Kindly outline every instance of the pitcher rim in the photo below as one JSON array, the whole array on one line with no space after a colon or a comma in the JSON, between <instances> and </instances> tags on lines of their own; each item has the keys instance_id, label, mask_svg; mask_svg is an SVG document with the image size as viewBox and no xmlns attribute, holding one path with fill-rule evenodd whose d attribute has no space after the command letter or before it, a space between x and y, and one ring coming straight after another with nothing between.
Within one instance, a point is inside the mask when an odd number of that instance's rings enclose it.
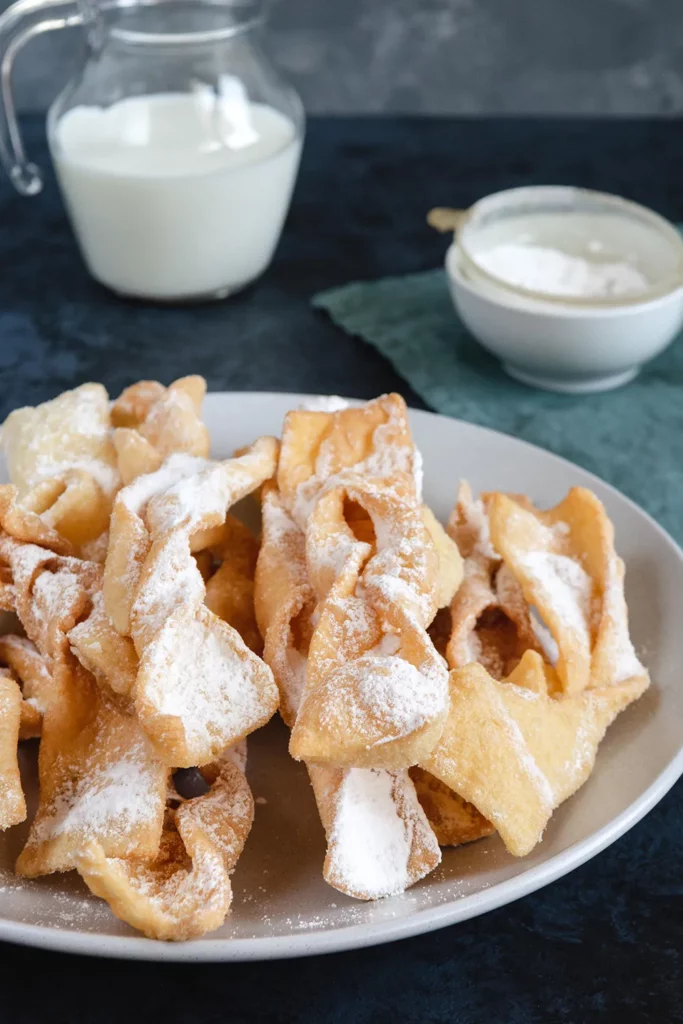
<instances>
[{"instance_id":1,"label":"pitcher rim","mask_svg":"<svg viewBox=\"0 0 683 1024\"><path fill-rule=\"evenodd\" d=\"M135 45L160 46L172 46L210 44L245 34L263 25L265 18L264 3L257 0L201 0L196 9L202 8L206 11L224 9L233 13L243 11L245 17L225 25L204 29L199 28L186 31L154 31L146 29L128 28L123 24L110 23L107 27L107 36L115 41ZM100 9L105 18L117 12L125 15L126 11L132 12L136 9L160 9L164 7L179 6L188 0L105 0Z\"/></svg>"}]
</instances>

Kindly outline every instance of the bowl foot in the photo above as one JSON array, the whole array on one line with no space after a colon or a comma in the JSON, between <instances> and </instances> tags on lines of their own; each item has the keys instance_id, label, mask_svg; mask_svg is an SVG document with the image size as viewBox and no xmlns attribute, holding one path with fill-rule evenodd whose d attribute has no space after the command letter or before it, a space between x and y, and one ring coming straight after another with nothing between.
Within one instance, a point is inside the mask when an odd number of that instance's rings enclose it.
<instances>
[{"instance_id":1,"label":"bowl foot","mask_svg":"<svg viewBox=\"0 0 683 1024\"><path fill-rule=\"evenodd\" d=\"M616 389L632 381L640 371L639 366L617 373L576 379L539 375L518 368L507 363L503 363L504 370L514 379L529 386L549 391L568 394L587 394L601 392Z\"/></svg>"}]
</instances>

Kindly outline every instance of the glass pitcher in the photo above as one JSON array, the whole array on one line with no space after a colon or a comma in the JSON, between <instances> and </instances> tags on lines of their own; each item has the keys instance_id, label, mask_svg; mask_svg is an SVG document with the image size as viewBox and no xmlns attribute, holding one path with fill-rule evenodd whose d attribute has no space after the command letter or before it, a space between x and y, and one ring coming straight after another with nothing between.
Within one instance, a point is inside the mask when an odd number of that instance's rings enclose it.
<instances>
[{"instance_id":1,"label":"glass pitcher","mask_svg":"<svg viewBox=\"0 0 683 1024\"><path fill-rule=\"evenodd\" d=\"M87 58L82 69L50 107L47 124L49 146L63 197L85 262L95 278L119 293L153 300L176 301L223 297L247 285L262 273L271 260L287 212L299 164L304 131L303 109L295 92L284 84L260 49L256 37L263 20L262 2L253 0L18 0L0 18L0 157L17 191L29 197L41 192L41 174L25 154L10 87L12 64L19 49L38 33L79 25L87 37Z\"/></svg>"}]
</instances>

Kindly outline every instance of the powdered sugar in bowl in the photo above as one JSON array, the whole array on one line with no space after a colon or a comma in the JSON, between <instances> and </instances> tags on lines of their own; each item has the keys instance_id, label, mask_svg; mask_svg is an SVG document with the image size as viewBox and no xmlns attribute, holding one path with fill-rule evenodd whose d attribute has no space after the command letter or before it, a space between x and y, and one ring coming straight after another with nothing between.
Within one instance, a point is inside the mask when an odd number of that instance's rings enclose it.
<instances>
[{"instance_id":1,"label":"powdered sugar in bowl","mask_svg":"<svg viewBox=\"0 0 683 1024\"><path fill-rule=\"evenodd\" d=\"M514 189L489 196L476 203L463 217L446 258L448 280L455 306L466 325L484 346L501 358L508 373L529 384L553 390L580 393L617 387L634 378L644 363L658 354L673 340L683 324L683 242L673 226L654 212L616 196L567 187L544 186Z\"/></svg>"}]
</instances>

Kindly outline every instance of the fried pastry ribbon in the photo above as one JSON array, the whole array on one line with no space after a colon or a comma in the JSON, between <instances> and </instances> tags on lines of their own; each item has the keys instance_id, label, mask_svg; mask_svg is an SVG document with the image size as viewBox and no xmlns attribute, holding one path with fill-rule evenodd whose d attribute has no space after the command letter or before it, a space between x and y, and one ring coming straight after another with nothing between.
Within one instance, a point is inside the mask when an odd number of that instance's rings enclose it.
<instances>
[{"instance_id":1,"label":"fried pastry ribbon","mask_svg":"<svg viewBox=\"0 0 683 1024\"><path fill-rule=\"evenodd\" d=\"M475 507L467 490L461 493L460 507L451 524L466 555L465 582L452 603L453 635L447 649L451 668L449 717L440 741L420 766L473 805L495 825L510 852L521 857L537 844L554 809L584 783L592 770L599 742L618 713L646 690L650 679L635 654L629 635L623 588L623 564L614 551L613 528L600 501L588 491L575 487L557 507L547 512L537 511L527 499L499 494L486 495L484 503ZM501 596L498 586L487 588L505 618L489 626L489 644L467 649L462 639L481 629L479 616L487 600L472 601L473 584L485 589L485 571L513 580L512 600L508 581ZM549 661L542 657L528 613L530 604L550 630ZM520 590L528 604L519 605Z\"/></svg>"},{"instance_id":2,"label":"fried pastry ribbon","mask_svg":"<svg viewBox=\"0 0 683 1024\"><path fill-rule=\"evenodd\" d=\"M461 667L472 662L481 663L494 678L501 679L516 666L527 649L540 650L527 603L515 577L492 546L489 531L486 501L473 499L469 485L463 483L460 487L457 502L448 526L450 534L456 541L464 558L463 580L451 603L451 631L446 650L446 657L451 668Z\"/></svg>"},{"instance_id":3,"label":"fried pastry ribbon","mask_svg":"<svg viewBox=\"0 0 683 1024\"><path fill-rule=\"evenodd\" d=\"M178 451L204 457L208 456L210 438L200 417L206 382L200 377L186 377L166 388L157 382L143 381L126 389L111 407L105 388L90 382L36 407L24 407L11 413L2 428L2 443L11 483L0 487L0 526L17 539L46 546L60 554L78 554L101 562L106 552L106 535L113 499L118 488L143 473L158 469L168 455Z\"/></svg>"},{"instance_id":4,"label":"fried pastry ribbon","mask_svg":"<svg viewBox=\"0 0 683 1024\"><path fill-rule=\"evenodd\" d=\"M106 531L113 498L120 483L110 426L109 400L106 390L101 385L88 383L38 406L17 409L9 415L2 428L2 444L11 483L0 487L0 526L18 539L42 544L60 553L75 552L97 541Z\"/></svg>"},{"instance_id":5,"label":"fried pastry ribbon","mask_svg":"<svg viewBox=\"0 0 683 1024\"><path fill-rule=\"evenodd\" d=\"M487 520L483 504L474 500L468 484L461 484L457 501L448 525L448 533L457 544L463 562L459 585L444 603L451 606L441 611L430 629L432 640L451 666L480 661L499 679L507 663L515 664L533 637L528 612L521 590L503 566L490 544ZM409 770L421 804L441 846L458 846L492 834L496 829L475 807L443 782L422 768L415 766Z\"/></svg>"},{"instance_id":6,"label":"fried pastry ribbon","mask_svg":"<svg viewBox=\"0 0 683 1024\"><path fill-rule=\"evenodd\" d=\"M415 790L407 772L307 764L309 774L328 844L323 873L327 882L344 893L360 899L373 899L402 891L430 872L441 861L437 841L417 800ZM305 535L289 514L274 483L265 485L262 495L263 533L256 574L255 589L256 616L264 639L264 658L271 667L280 692L280 714L291 728L304 690L317 598L308 576Z\"/></svg>"},{"instance_id":7,"label":"fried pastry ribbon","mask_svg":"<svg viewBox=\"0 0 683 1024\"><path fill-rule=\"evenodd\" d=\"M16 870L30 876L74 868L76 854L88 838L98 835L109 852L129 856L152 856L157 850L163 815L167 770L158 760L138 723L109 702L71 651L67 633L87 613L94 593L101 584L102 567L1 536L0 556L12 579L16 611L43 664L43 675L37 676L42 722L39 756L40 801Z\"/></svg>"},{"instance_id":8,"label":"fried pastry ribbon","mask_svg":"<svg viewBox=\"0 0 683 1024\"><path fill-rule=\"evenodd\" d=\"M207 772L214 782L206 794L184 801L168 812L157 855L151 862L109 855L98 841L88 843L78 857L76 866L91 890L108 902L115 914L150 938L179 941L195 938L223 924L231 902L232 894L229 876L238 861L250 830L254 814L254 802L246 778L238 765L226 758Z\"/></svg>"},{"instance_id":9,"label":"fried pastry ribbon","mask_svg":"<svg viewBox=\"0 0 683 1024\"><path fill-rule=\"evenodd\" d=\"M210 792L166 811L169 773L135 717L114 703L72 653L70 637L100 591L102 567L0 536L0 558L11 581L15 607L31 640L22 651L13 637L0 642L3 657L28 673L38 671L30 659L36 654L44 661L39 693L43 719L39 758L40 802L24 849L17 862L17 871L29 877L76 868L94 893L108 900L117 916L155 938L183 940L221 925L229 908L231 896L229 876L241 852L253 819L253 800L238 759L227 755L205 769ZM21 695L11 679L13 690L12 738L15 748ZM7 799L0 804L5 821ZM0 729L9 721L3 713Z\"/></svg>"},{"instance_id":10,"label":"fried pastry ribbon","mask_svg":"<svg viewBox=\"0 0 683 1024\"><path fill-rule=\"evenodd\" d=\"M274 474L278 445L273 438L262 438L240 457L222 462L210 462L183 454L172 454L158 471L139 477L118 494L113 510L104 580L104 611L120 634L131 639L140 662L130 694L139 720L161 758L172 767L186 767L210 763L226 748L267 722L277 708L277 690L269 668L249 649L238 632L203 603L208 593L200 568L192 552L226 540L225 527L228 509ZM209 598L216 597L217 584Z\"/></svg>"},{"instance_id":11,"label":"fried pastry ribbon","mask_svg":"<svg viewBox=\"0 0 683 1024\"><path fill-rule=\"evenodd\" d=\"M529 604L537 608L546 626L550 629L558 649L556 672L561 690L572 695L586 689L617 685L633 678L647 679L647 674L637 658L629 636L627 611L624 593L624 564L614 551L614 529L601 502L592 492L576 486L559 505L547 511L539 511L529 504L499 493L491 496L489 515L492 541L519 583Z\"/></svg>"},{"instance_id":12,"label":"fried pastry ribbon","mask_svg":"<svg viewBox=\"0 0 683 1024\"><path fill-rule=\"evenodd\" d=\"M189 376L175 381L167 388L155 381L141 381L124 390L112 407L113 443L116 450L118 465L123 483L128 484L140 475L156 472L171 453L180 452L207 459L211 442L207 430L200 417L206 389L206 382L200 376Z\"/></svg>"},{"instance_id":13,"label":"fried pastry ribbon","mask_svg":"<svg viewBox=\"0 0 683 1024\"><path fill-rule=\"evenodd\" d=\"M310 645L305 686L291 736L290 751L295 758L335 766L400 769L416 763L436 744L447 714L447 673L426 632L438 607L440 558L424 519L414 477L418 457L410 435L403 399L391 394L363 406L332 413L291 411L285 421L277 479L283 505L305 535L308 574L316 597L316 622Z\"/></svg>"},{"instance_id":14,"label":"fried pastry ribbon","mask_svg":"<svg viewBox=\"0 0 683 1024\"><path fill-rule=\"evenodd\" d=\"M478 809L495 826L510 853L523 857L537 844L554 809L583 785L593 768L598 745L617 714L644 691L647 682L637 677L627 682L577 694L550 695L545 688L545 670L540 655L530 650L508 681L500 682L492 678L481 665L472 664L451 673L451 702L448 720L440 741L422 766Z\"/></svg>"},{"instance_id":15,"label":"fried pastry ribbon","mask_svg":"<svg viewBox=\"0 0 683 1024\"><path fill-rule=\"evenodd\" d=\"M259 548L259 543L249 529L235 517L228 515L221 535L216 542L195 557L198 561L203 556L209 556L210 560L203 575L206 585L205 604L207 608L234 628L253 652L260 656L263 651L263 643L256 621L254 607L254 580Z\"/></svg>"},{"instance_id":16,"label":"fried pastry ribbon","mask_svg":"<svg viewBox=\"0 0 683 1024\"><path fill-rule=\"evenodd\" d=\"M424 769L414 766L409 771L418 799L437 840L440 847L457 846L467 844L491 835L495 832L495 828L477 809L474 805L455 792L446 784Z\"/></svg>"}]
</instances>

